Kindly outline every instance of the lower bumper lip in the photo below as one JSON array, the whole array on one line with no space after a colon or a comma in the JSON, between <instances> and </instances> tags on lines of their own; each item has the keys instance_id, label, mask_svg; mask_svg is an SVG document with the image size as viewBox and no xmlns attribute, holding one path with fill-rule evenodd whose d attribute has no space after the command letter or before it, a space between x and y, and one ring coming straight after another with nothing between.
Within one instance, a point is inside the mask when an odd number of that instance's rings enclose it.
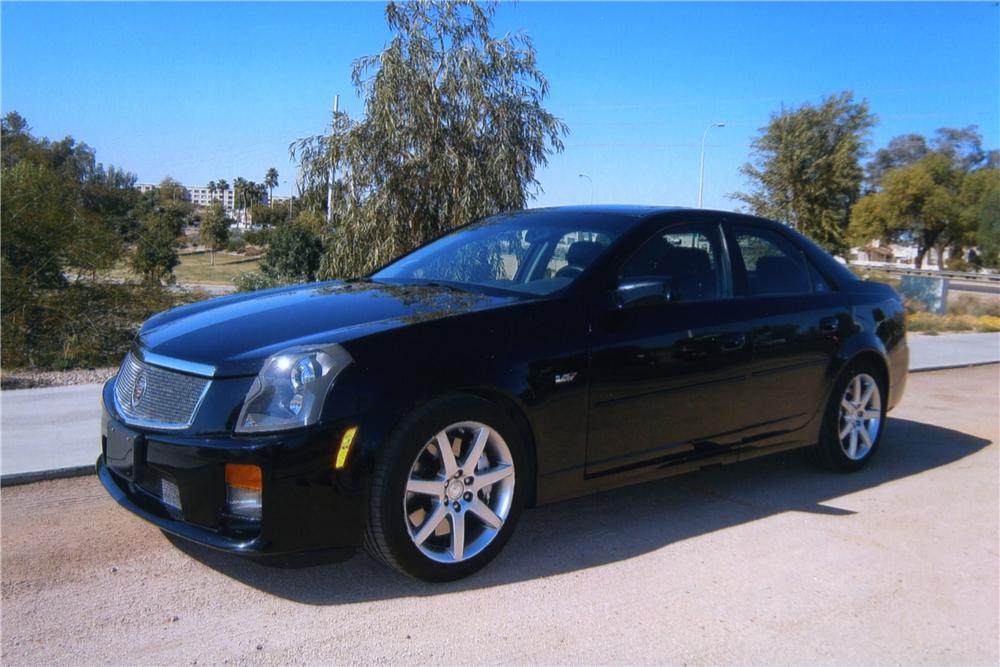
<instances>
[{"instance_id":1,"label":"lower bumper lip","mask_svg":"<svg viewBox=\"0 0 1000 667\"><path fill-rule=\"evenodd\" d=\"M202 529L185 522L164 517L152 512L131 498L121 486L115 475L108 469L103 455L97 459L96 468L98 477L105 489L119 505L163 530L177 536L215 549L231 553L249 555L260 553L265 542L259 537L251 540L237 540L225 537L208 530Z\"/></svg>"}]
</instances>

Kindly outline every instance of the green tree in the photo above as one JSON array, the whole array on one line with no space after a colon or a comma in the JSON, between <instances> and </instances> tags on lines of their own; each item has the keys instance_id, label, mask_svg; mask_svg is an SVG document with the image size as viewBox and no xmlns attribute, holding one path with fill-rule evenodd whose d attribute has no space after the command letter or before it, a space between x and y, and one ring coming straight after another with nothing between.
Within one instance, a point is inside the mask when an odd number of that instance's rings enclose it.
<instances>
[{"instance_id":1,"label":"green tree","mask_svg":"<svg viewBox=\"0 0 1000 667\"><path fill-rule=\"evenodd\" d=\"M169 209L162 208L148 215L141 225L129 259L130 268L148 285L158 285L164 282L172 284L175 280L173 269L180 263L177 251L180 230L177 216Z\"/></svg>"},{"instance_id":2,"label":"green tree","mask_svg":"<svg viewBox=\"0 0 1000 667\"><path fill-rule=\"evenodd\" d=\"M214 266L214 252L225 247L229 239L229 230L232 220L226 216L224 208L220 202L213 202L203 216L200 228L200 242L210 250L210 264Z\"/></svg>"},{"instance_id":3,"label":"green tree","mask_svg":"<svg viewBox=\"0 0 1000 667\"><path fill-rule=\"evenodd\" d=\"M850 225L850 237L856 244L864 244L876 239L913 243L917 246L917 265L921 265L927 252L935 249L940 266L946 249L951 248L953 256L959 256L964 249L977 244L979 207L995 186L998 172L992 165L992 152L984 152L977 126L971 125L964 128L939 128L929 141L920 135L910 134L893 138L886 147L877 151L868 167L870 192L859 203Z\"/></svg>"},{"instance_id":4,"label":"green tree","mask_svg":"<svg viewBox=\"0 0 1000 667\"><path fill-rule=\"evenodd\" d=\"M330 167L338 172L332 211L335 229L326 231L328 248L321 273L328 276L361 274L455 226L500 211L522 208L539 189L534 170L561 149L567 126L541 106L549 87L537 65L534 47L525 34L490 35L496 3L435 0L425 2L387 3L385 14L392 37L382 53L357 60L353 73L354 84L365 101L364 118L354 123L343 113L335 114L330 135L307 138L292 145L292 153L303 158L307 192L324 189Z\"/></svg>"},{"instance_id":5,"label":"green tree","mask_svg":"<svg viewBox=\"0 0 1000 667\"><path fill-rule=\"evenodd\" d=\"M919 134L907 134L892 138L886 147L878 149L867 166L869 189L875 189L880 185L885 174L893 169L911 164L927 155L931 150L925 137Z\"/></svg>"},{"instance_id":6,"label":"green tree","mask_svg":"<svg viewBox=\"0 0 1000 667\"><path fill-rule=\"evenodd\" d=\"M996 188L987 193L977 209L977 237L981 264L993 268L1000 268L1000 188Z\"/></svg>"},{"instance_id":7,"label":"green tree","mask_svg":"<svg viewBox=\"0 0 1000 667\"><path fill-rule=\"evenodd\" d=\"M962 175L949 158L941 153L931 153L911 165L894 169L885 174L881 190L865 196L854 208L849 235L858 244L875 239L915 243L917 250L915 261L916 267L920 268L927 252L948 240L956 239L962 233L956 226L961 208L958 196Z\"/></svg>"},{"instance_id":8,"label":"green tree","mask_svg":"<svg viewBox=\"0 0 1000 667\"><path fill-rule=\"evenodd\" d=\"M263 227L273 227L285 223L289 218L289 210L287 206L270 207L258 204L251 207L251 218L254 224Z\"/></svg>"},{"instance_id":9,"label":"green tree","mask_svg":"<svg viewBox=\"0 0 1000 667\"><path fill-rule=\"evenodd\" d=\"M278 171L273 166L267 170L263 184L266 188L268 192L268 199L269 205L273 206L273 189L278 186L279 178Z\"/></svg>"},{"instance_id":10,"label":"green tree","mask_svg":"<svg viewBox=\"0 0 1000 667\"><path fill-rule=\"evenodd\" d=\"M794 110L772 114L770 122L752 144L753 161L744 165L739 171L749 180L750 192L733 193L731 197L744 203L751 213L784 221L794 228L809 236L833 253L844 254L847 249L846 232L852 207L859 198L864 174L860 161L865 155L868 134L876 122L865 101L856 103L850 91L826 98L817 106L807 103Z\"/></svg>"},{"instance_id":11,"label":"green tree","mask_svg":"<svg viewBox=\"0 0 1000 667\"><path fill-rule=\"evenodd\" d=\"M162 206L159 190L139 195L134 174L97 163L95 150L69 136L56 142L33 136L25 119L13 111L2 119L0 218L0 325L2 365L56 368L115 363L127 347L139 321L173 304L173 297L150 281L149 287L105 282L100 275L112 268L130 243L148 256L173 244L184 220L184 202ZM163 267L170 262L153 258L150 263Z\"/></svg>"},{"instance_id":12,"label":"green tree","mask_svg":"<svg viewBox=\"0 0 1000 667\"><path fill-rule=\"evenodd\" d=\"M270 233L268 250L261 264L261 271L276 284L315 281L323 251L323 246L319 237L305 225L294 221L275 228Z\"/></svg>"}]
</instances>

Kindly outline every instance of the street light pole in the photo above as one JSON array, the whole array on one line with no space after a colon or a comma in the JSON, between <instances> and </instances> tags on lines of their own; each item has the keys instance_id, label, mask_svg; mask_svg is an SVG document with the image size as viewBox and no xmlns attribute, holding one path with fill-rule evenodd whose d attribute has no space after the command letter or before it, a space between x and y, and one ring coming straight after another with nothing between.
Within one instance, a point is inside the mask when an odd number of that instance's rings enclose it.
<instances>
[{"instance_id":1,"label":"street light pole","mask_svg":"<svg viewBox=\"0 0 1000 667\"><path fill-rule=\"evenodd\" d=\"M590 176L581 172L577 177L587 179L590 185L590 204L593 204L593 182Z\"/></svg>"},{"instance_id":2,"label":"street light pole","mask_svg":"<svg viewBox=\"0 0 1000 667\"><path fill-rule=\"evenodd\" d=\"M703 193L704 173L705 143L708 131L714 127L725 127L725 122L719 122L708 125L704 130L701 145L700 170L698 200L698 208L702 208Z\"/></svg>"}]
</instances>

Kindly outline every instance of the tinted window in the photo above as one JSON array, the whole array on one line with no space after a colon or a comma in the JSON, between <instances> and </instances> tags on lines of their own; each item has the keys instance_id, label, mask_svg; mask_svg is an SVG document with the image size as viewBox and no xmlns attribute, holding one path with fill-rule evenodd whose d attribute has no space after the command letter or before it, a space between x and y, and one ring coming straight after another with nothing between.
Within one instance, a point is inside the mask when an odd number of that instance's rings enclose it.
<instances>
[{"instance_id":1,"label":"tinted window","mask_svg":"<svg viewBox=\"0 0 1000 667\"><path fill-rule=\"evenodd\" d=\"M647 241L625 262L620 272L620 278L639 277L656 277L670 279L676 300L695 301L726 297L730 294L717 227L709 225L690 225L670 228L655 235Z\"/></svg>"},{"instance_id":2,"label":"tinted window","mask_svg":"<svg viewBox=\"0 0 1000 667\"><path fill-rule=\"evenodd\" d=\"M543 220L525 214L495 217L465 228L431 243L407 255L373 275L372 279L392 283L446 282L464 286L478 285L535 294L549 294L567 286L603 252L625 227L612 220L595 219L575 220L569 216L556 220Z\"/></svg>"},{"instance_id":3,"label":"tinted window","mask_svg":"<svg viewBox=\"0 0 1000 667\"><path fill-rule=\"evenodd\" d=\"M565 234L555 242L551 255L548 259L544 272L544 278L550 278L569 275L571 277L577 275L590 265L597 256L610 244L611 240L606 234L591 232L570 232Z\"/></svg>"},{"instance_id":4,"label":"tinted window","mask_svg":"<svg viewBox=\"0 0 1000 667\"><path fill-rule=\"evenodd\" d=\"M789 241L777 233L761 229L737 228L735 235L746 271L750 296L811 293L812 289L812 281L807 270L801 251Z\"/></svg>"}]
</instances>

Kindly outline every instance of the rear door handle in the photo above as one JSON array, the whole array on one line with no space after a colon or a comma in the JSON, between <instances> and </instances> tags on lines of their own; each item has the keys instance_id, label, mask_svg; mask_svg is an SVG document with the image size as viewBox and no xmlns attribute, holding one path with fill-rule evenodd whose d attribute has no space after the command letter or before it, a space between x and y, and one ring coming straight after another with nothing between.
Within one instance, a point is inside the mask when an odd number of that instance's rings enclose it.
<instances>
[{"instance_id":1,"label":"rear door handle","mask_svg":"<svg viewBox=\"0 0 1000 667\"><path fill-rule=\"evenodd\" d=\"M746 345L746 335L741 333L742 334L732 334L722 337L720 347L723 351L728 352L740 350Z\"/></svg>"},{"instance_id":2,"label":"rear door handle","mask_svg":"<svg viewBox=\"0 0 1000 667\"><path fill-rule=\"evenodd\" d=\"M840 327L840 321L838 317L827 317L820 320L820 330L824 333L834 333L838 331Z\"/></svg>"}]
</instances>

